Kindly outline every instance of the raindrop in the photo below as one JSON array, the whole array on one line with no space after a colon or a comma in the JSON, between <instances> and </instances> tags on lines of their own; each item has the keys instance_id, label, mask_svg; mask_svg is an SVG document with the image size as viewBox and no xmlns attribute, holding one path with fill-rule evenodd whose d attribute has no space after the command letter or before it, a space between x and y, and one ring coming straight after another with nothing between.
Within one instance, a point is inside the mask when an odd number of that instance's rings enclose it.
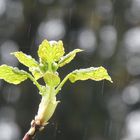
<instances>
[{"instance_id":1,"label":"raindrop","mask_svg":"<svg viewBox=\"0 0 140 140\"><path fill-rule=\"evenodd\" d=\"M126 65L128 73L135 76L140 74L140 57L136 56L132 56L134 57L130 57L127 61Z\"/></svg>"},{"instance_id":2,"label":"raindrop","mask_svg":"<svg viewBox=\"0 0 140 140\"><path fill-rule=\"evenodd\" d=\"M16 115L15 111L12 107L4 106L5 107L1 107L0 110L0 119L4 119L8 121L12 121L15 120L15 115Z\"/></svg>"},{"instance_id":3,"label":"raindrop","mask_svg":"<svg viewBox=\"0 0 140 140\"><path fill-rule=\"evenodd\" d=\"M8 65L17 66L18 63L17 59L13 56L9 54L12 52L18 51L19 47L18 46L15 42L11 40L7 40L7 41L3 43L0 47L0 53L1 59L1 63L4 63Z\"/></svg>"},{"instance_id":4,"label":"raindrop","mask_svg":"<svg viewBox=\"0 0 140 140\"><path fill-rule=\"evenodd\" d=\"M127 117L126 122L126 135L124 139L131 140L136 140L140 139L140 132L139 134L140 126L140 111L135 111L131 112Z\"/></svg>"},{"instance_id":5,"label":"raindrop","mask_svg":"<svg viewBox=\"0 0 140 140\"><path fill-rule=\"evenodd\" d=\"M126 113L126 106L122 101L120 96L114 96L113 98L112 96L108 102L108 108L111 118L115 120L122 120L122 119Z\"/></svg>"},{"instance_id":6,"label":"raindrop","mask_svg":"<svg viewBox=\"0 0 140 140\"><path fill-rule=\"evenodd\" d=\"M18 126L15 122L11 122L2 120L0 120L0 139L3 140L15 140L19 139L20 135L20 131Z\"/></svg>"},{"instance_id":7,"label":"raindrop","mask_svg":"<svg viewBox=\"0 0 140 140\"><path fill-rule=\"evenodd\" d=\"M49 40L58 40L63 38L65 34L65 26L63 20L59 19L52 19L46 22L42 22L40 25L38 31L39 37L42 41L45 37L46 38Z\"/></svg>"},{"instance_id":8,"label":"raindrop","mask_svg":"<svg viewBox=\"0 0 140 140\"><path fill-rule=\"evenodd\" d=\"M96 9L95 9L98 15L105 19L107 19L111 17L112 15L112 4L110 0L97 0L96 3Z\"/></svg>"},{"instance_id":9,"label":"raindrop","mask_svg":"<svg viewBox=\"0 0 140 140\"><path fill-rule=\"evenodd\" d=\"M89 53L91 53L95 51L96 47L96 38L95 33L91 30L87 29L83 29L85 30L80 31L78 38L78 43L79 47Z\"/></svg>"},{"instance_id":10,"label":"raindrop","mask_svg":"<svg viewBox=\"0 0 140 140\"><path fill-rule=\"evenodd\" d=\"M14 109L14 108L6 106L5 107L1 107L0 110L0 140L15 140L20 138L20 129L16 122L15 123L16 113Z\"/></svg>"},{"instance_id":11,"label":"raindrop","mask_svg":"<svg viewBox=\"0 0 140 140\"><path fill-rule=\"evenodd\" d=\"M135 53L140 53L140 28L138 27L134 27L136 28L133 28L127 31L124 37L124 43L127 53L125 54L129 53L129 55L133 55Z\"/></svg>"},{"instance_id":12,"label":"raindrop","mask_svg":"<svg viewBox=\"0 0 140 140\"><path fill-rule=\"evenodd\" d=\"M130 6L126 11L125 16L128 22L134 24L140 21L140 13L139 15L140 11L140 0L134 0L130 1Z\"/></svg>"},{"instance_id":13,"label":"raindrop","mask_svg":"<svg viewBox=\"0 0 140 140\"><path fill-rule=\"evenodd\" d=\"M19 99L21 94L20 95L21 92L19 87L17 87L10 85L11 86L7 85L9 86L5 86L2 92L3 92L3 96L4 98L7 102L11 102L14 103L15 102Z\"/></svg>"},{"instance_id":14,"label":"raindrop","mask_svg":"<svg viewBox=\"0 0 140 140\"><path fill-rule=\"evenodd\" d=\"M100 38L101 40L99 54L102 55L100 56L104 58L108 58L110 57L114 54L117 40L117 34L116 30L113 26L109 25L108 26L104 26L100 31Z\"/></svg>"},{"instance_id":15,"label":"raindrop","mask_svg":"<svg viewBox=\"0 0 140 140\"><path fill-rule=\"evenodd\" d=\"M22 21L24 17L23 16L23 6L21 2L19 1L8 1L7 5L6 14L8 18L8 19L12 19L20 21L21 19Z\"/></svg>"},{"instance_id":16,"label":"raindrop","mask_svg":"<svg viewBox=\"0 0 140 140\"><path fill-rule=\"evenodd\" d=\"M140 83L135 83L135 84L128 86L124 89L122 94L122 98L125 103L129 105L132 105L136 103L140 100L140 90L139 86L140 88Z\"/></svg>"}]
</instances>

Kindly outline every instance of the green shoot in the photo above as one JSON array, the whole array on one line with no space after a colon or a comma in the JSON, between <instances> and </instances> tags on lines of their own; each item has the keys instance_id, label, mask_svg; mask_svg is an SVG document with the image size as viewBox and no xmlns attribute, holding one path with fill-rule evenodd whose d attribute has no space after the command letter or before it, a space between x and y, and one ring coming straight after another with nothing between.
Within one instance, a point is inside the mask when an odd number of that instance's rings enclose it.
<instances>
[{"instance_id":1,"label":"green shoot","mask_svg":"<svg viewBox=\"0 0 140 140\"><path fill-rule=\"evenodd\" d=\"M0 66L0 79L2 79L9 83L14 84L19 84L27 79L29 79L35 84L39 91L39 93L42 97L37 114L31 125L31 129L26 133L31 136L34 136L36 132L36 129L42 130L52 116L59 102L56 97L56 96L62 88L66 81L69 80L73 83L79 80L87 80L89 79L97 81L106 80L112 82L111 78L108 74L106 69L102 67L92 67L83 69L75 70L67 75L66 76L61 82L61 79L57 71L59 68L64 66L69 63L75 58L76 54L82 51L81 49L76 49L69 53L65 55L64 56L65 53L62 41L50 41L44 40L40 45L37 52L39 58L39 62L38 62L33 58L29 55L27 55L22 52L14 52L10 54L14 55L18 60L18 61L29 68L29 71L20 70L17 68L5 65L5 64ZM45 81L45 85L41 85L37 80L41 78ZM24 140L26 140L25 137Z\"/></svg>"}]
</instances>

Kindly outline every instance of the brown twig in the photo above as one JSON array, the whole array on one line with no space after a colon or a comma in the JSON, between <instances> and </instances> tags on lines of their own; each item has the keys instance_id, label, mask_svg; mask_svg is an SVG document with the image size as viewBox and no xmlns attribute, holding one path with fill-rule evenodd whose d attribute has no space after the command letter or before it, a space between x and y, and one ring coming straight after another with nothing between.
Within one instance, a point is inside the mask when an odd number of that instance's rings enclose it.
<instances>
[{"instance_id":1,"label":"brown twig","mask_svg":"<svg viewBox=\"0 0 140 140\"><path fill-rule=\"evenodd\" d=\"M26 133L23 139L24 140L32 140L32 139L28 133Z\"/></svg>"},{"instance_id":2,"label":"brown twig","mask_svg":"<svg viewBox=\"0 0 140 140\"><path fill-rule=\"evenodd\" d=\"M25 135L22 140L33 140L35 137L37 133L38 132L44 129L44 125L40 125L42 124L38 121L34 120L31 122L31 127L27 133Z\"/></svg>"}]
</instances>

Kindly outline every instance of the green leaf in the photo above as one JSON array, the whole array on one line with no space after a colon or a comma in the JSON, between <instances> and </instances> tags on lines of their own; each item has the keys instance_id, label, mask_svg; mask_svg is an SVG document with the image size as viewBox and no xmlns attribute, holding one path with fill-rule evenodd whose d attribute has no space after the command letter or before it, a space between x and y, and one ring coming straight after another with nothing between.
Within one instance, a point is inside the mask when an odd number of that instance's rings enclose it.
<instances>
[{"instance_id":1,"label":"green leaf","mask_svg":"<svg viewBox=\"0 0 140 140\"><path fill-rule=\"evenodd\" d=\"M17 69L19 68L15 68L5 65L1 65L0 68L0 79L2 79L9 83L16 84L18 84L27 79L28 77L25 71L21 70Z\"/></svg>"},{"instance_id":2,"label":"green leaf","mask_svg":"<svg viewBox=\"0 0 140 140\"><path fill-rule=\"evenodd\" d=\"M83 51L84 50L78 49L76 49L66 55L62 57L61 58L59 62L58 63L59 67L61 67L67 64L73 60L76 55L76 53Z\"/></svg>"},{"instance_id":3,"label":"green leaf","mask_svg":"<svg viewBox=\"0 0 140 140\"><path fill-rule=\"evenodd\" d=\"M69 78L69 79L72 83L78 80L87 80L89 79L97 81L103 80L107 80L111 82L112 82L111 78L108 74L106 69L102 67L98 67L94 68L96 67L92 67L90 68L82 69L73 71L70 75Z\"/></svg>"},{"instance_id":4,"label":"green leaf","mask_svg":"<svg viewBox=\"0 0 140 140\"><path fill-rule=\"evenodd\" d=\"M57 41L59 42L53 41L48 42L51 44L52 50L52 56L54 61L59 61L62 56L63 56L65 52L64 53L64 49L62 41Z\"/></svg>"},{"instance_id":5,"label":"green leaf","mask_svg":"<svg viewBox=\"0 0 140 140\"><path fill-rule=\"evenodd\" d=\"M39 58L41 58L42 61L45 62L49 60L50 55L51 47L48 41L46 40L44 40L40 45L38 50L38 54Z\"/></svg>"},{"instance_id":6,"label":"green leaf","mask_svg":"<svg viewBox=\"0 0 140 140\"><path fill-rule=\"evenodd\" d=\"M50 86L55 86L53 87L57 86L60 82L60 79L58 75L50 72L46 72L46 73L43 78L44 78L45 83Z\"/></svg>"},{"instance_id":7,"label":"green leaf","mask_svg":"<svg viewBox=\"0 0 140 140\"><path fill-rule=\"evenodd\" d=\"M15 53L11 53L19 60L19 62L28 67L29 67L29 71L32 73L36 80L37 80L42 77L42 74L40 68L39 70L39 65L37 61L29 55L27 55L22 52L13 52Z\"/></svg>"},{"instance_id":8,"label":"green leaf","mask_svg":"<svg viewBox=\"0 0 140 140\"><path fill-rule=\"evenodd\" d=\"M36 80L41 79L39 78L43 77L43 73L41 71L39 67L29 67L29 71L33 72L32 73L32 74Z\"/></svg>"},{"instance_id":9,"label":"green leaf","mask_svg":"<svg viewBox=\"0 0 140 140\"><path fill-rule=\"evenodd\" d=\"M28 67L38 67L38 62L33 58L29 55L27 55L22 52L13 52L15 53L11 53L19 60L19 62Z\"/></svg>"},{"instance_id":10,"label":"green leaf","mask_svg":"<svg viewBox=\"0 0 140 140\"><path fill-rule=\"evenodd\" d=\"M41 59L42 61L46 63L46 62L48 63L54 61L59 61L59 59L63 56L65 52L64 53L64 49L62 41L57 41L59 42L54 41L50 41L50 42L46 40L44 40L40 45L38 51L38 55Z\"/></svg>"}]
</instances>

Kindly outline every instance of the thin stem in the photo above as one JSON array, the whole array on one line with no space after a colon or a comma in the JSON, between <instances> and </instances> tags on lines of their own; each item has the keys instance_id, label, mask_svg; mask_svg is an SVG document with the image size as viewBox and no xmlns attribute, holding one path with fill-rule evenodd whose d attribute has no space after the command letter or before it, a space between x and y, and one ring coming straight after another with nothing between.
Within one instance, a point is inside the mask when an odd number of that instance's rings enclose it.
<instances>
[{"instance_id":1,"label":"thin stem","mask_svg":"<svg viewBox=\"0 0 140 140\"><path fill-rule=\"evenodd\" d=\"M48 65L48 71L52 72L52 62L49 62Z\"/></svg>"},{"instance_id":2,"label":"thin stem","mask_svg":"<svg viewBox=\"0 0 140 140\"><path fill-rule=\"evenodd\" d=\"M42 94L44 92L41 86L34 78L31 74L28 74L29 79L32 81L33 81L33 82L37 87Z\"/></svg>"},{"instance_id":3,"label":"thin stem","mask_svg":"<svg viewBox=\"0 0 140 140\"><path fill-rule=\"evenodd\" d=\"M62 81L58 86L56 89L55 94L57 94L61 89L65 83L68 79L71 73L69 73Z\"/></svg>"}]
</instances>

